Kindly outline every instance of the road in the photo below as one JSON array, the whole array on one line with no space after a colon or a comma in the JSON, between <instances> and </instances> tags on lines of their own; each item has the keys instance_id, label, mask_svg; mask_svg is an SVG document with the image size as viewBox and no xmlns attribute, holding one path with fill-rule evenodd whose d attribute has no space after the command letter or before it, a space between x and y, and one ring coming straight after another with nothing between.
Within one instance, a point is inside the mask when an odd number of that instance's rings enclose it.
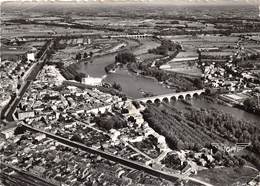
<instances>
[{"instance_id":1,"label":"road","mask_svg":"<svg viewBox=\"0 0 260 186\"><path fill-rule=\"evenodd\" d=\"M13 186L18 186L16 185L23 186L56 186L56 185L45 180L35 175L23 171L12 166L8 165L4 163L0 163L0 167L1 169L0 174L0 178L3 183L5 181L8 185ZM11 170L14 171L10 174L8 174L6 170Z\"/></svg>"},{"instance_id":2,"label":"road","mask_svg":"<svg viewBox=\"0 0 260 186\"><path fill-rule=\"evenodd\" d=\"M173 174L169 173L159 170L157 170L143 164L117 156L114 155L100 150L89 147L77 142L71 141L70 140L53 134L39 129L37 129L25 124L23 124L27 129L28 130L45 134L48 137L68 146L75 148L81 149L81 150L92 154L96 154L104 158L130 168L133 169L137 170L141 170L147 173L156 177L159 177L170 181L174 183L178 180L189 180L187 181L198 183L202 185L209 186L214 186L210 184L196 178L194 178L179 174Z\"/></svg>"},{"instance_id":3,"label":"road","mask_svg":"<svg viewBox=\"0 0 260 186\"><path fill-rule=\"evenodd\" d=\"M136 152L150 160L153 158L150 157L146 154L141 151L133 146L123 139L120 139L120 141ZM93 130L108 136L110 136L109 133L107 133L96 128L91 126L90 125L89 123L82 121L79 120L75 118L75 120L79 122L79 123L84 125L89 128Z\"/></svg>"},{"instance_id":4,"label":"road","mask_svg":"<svg viewBox=\"0 0 260 186\"><path fill-rule=\"evenodd\" d=\"M46 49L43 53L39 60L36 63L38 64L33 67L30 72L26 78L23 84L22 84L18 94L12 102L9 107L3 115L4 115L6 120L9 121L13 121L13 114L29 86L30 86L31 82L34 81L41 70L46 62L46 60L45 58L48 50L50 50L53 44L53 40L52 42L49 42L49 46L46 47Z\"/></svg>"},{"instance_id":5,"label":"road","mask_svg":"<svg viewBox=\"0 0 260 186\"><path fill-rule=\"evenodd\" d=\"M259 175L260 173L260 171L254 167L246 165L243 167L249 168L256 171L256 173L257 171Z\"/></svg>"}]
</instances>

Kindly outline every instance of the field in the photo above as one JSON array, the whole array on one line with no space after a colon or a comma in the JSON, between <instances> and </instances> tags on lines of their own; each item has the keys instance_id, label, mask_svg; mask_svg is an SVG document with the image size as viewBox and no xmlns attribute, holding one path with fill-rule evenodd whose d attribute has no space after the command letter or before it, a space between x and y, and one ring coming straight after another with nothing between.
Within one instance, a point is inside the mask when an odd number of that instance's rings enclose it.
<instances>
[{"instance_id":1,"label":"field","mask_svg":"<svg viewBox=\"0 0 260 186\"><path fill-rule=\"evenodd\" d=\"M201 76L202 73L200 69L195 65L190 65L186 62L176 62L174 63L169 63L169 65L165 65L163 69L167 71L181 73L186 75L197 76Z\"/></svg>"},{"instance_id":2,"label":"field","mask_svg":"<svg viewBox=\"0 0 260 186\"><path fill-rule=\"evenodd\" d=\"M198 53L194 51L186 51L184 52L179 52L176 57L177 58L183 58L194 57L198 57Z\"/></svg>"},{"instance_id":3,"label":"field","mask_svg":"<svg viewBox=\"0 0 260 186\"><path fill-rule=\"evenodd\" d=\"M22 49L18 49L14 48L12 49L4 47L1 47L1 60L8 59L6 60L17 61L15 60L19 59L20 54L21 55L24 55L26 52L26 50Z\"/></svg>"},{"instance_id":4,"label":"field","mask_svg":"<svg viewBox=\"0 0 260 186\"><path fill-rule=\"evenodd\" d=\"M201 76L202 73L200 69L196 66L195 62L181 61L173 61L175 60L171 61L168 64L161 66L164 70L173 72L182 73L188 75L197 76ZM194 51L187 51L183 52L179 52L175 59L189 58L193 58L198 57L198 53Z\"/></svg>"},{"instance_id":5,"label":"field","mask_svg":"<svg viewBox=\"0 0 260 186\"><path fill-rule=\"evenodd\" d=\"M1 35L3 39L4 38L10 39L15 37L30 36L48 36L52 34L72 34L79 33L81 34L82 32L86 33L86 32L90 33L94 33L90 30L86 30L71 28L62 27L52 26L39 25L31 24L25 25L21 24L19 25L11 25L5 26L7 25L1 25L1 29L2 31Z\"/></svg>"},{"instance_id":6,"label":"field","mask_svg":"<svg viewBox=\"0 0 260 186\"><path fill-rule=\"evenodd\" d=\"M232 37L213 35L209 35L203 36L205 35L195 36L190 36L186 35L188 36L174 36L170 38L173 42L174 41L181 43L185 51L195 51L199 48L204 48L208 47L213 48L211 47L227 48L230 46L234 46L236 42L237 42L239 38L237 37Z\"/></svg>"},{"instance_id":7,"label":"field","mask_svg":"<svg viewBox=\"0 0 260 186\"><path fill-rule=\"evenodd\" d=\"M2 31L1 36L4 38L8 38L10 39L15 37L28 36L32 35L41 36L48 35L49 33L53 33L53 29L46 27L48 26L38 25L10 25L8 26L4 26L2 27Z\"/></svg>"},{"instance_id":8,"label":"field","mask_svg":"<svg viewBox=\"0 0 260 186\"><path fill-rule=\"evenodd\" d=\"M23 55L33 47L37 48L41 48L44 44L46 42L42 41L30 41L32 42L27 42L19 46L9 46L2 44L1 47L1 59L16 60L18 59L20 55Z\"/></svg>"},{"instance_id":9,"label":"field","mask_svg":"<svg viewBox=\"0 0 260 186\"><path fill-rule=\"evenodd\" d=\"M206 182L208 182L214 185L215 186L222 186L226 185L231 186L242 185L249 182L250 181L257 175L257 172L256 171L246 167L242 167L244 168L218 168L205 170L199 171L195 178L197 178ZM188 183L187 186L194 186L194 184Z\"/></svg>"}]
</instances>

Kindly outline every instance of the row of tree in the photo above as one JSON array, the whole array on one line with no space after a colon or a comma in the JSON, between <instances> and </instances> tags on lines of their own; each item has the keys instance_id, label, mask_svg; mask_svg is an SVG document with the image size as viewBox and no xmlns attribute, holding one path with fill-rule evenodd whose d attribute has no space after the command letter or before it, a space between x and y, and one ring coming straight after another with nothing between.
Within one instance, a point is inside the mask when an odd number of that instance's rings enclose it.
<instances>
[{"instance_id":1,"label":"row of tree","mask_svg":"<svg viewBox=\"0 0 260 186\"><path fill-rule=\"evenodd\" d=\"M258 101L257 98L249 98L247 99L243 102L243 106L246 111L251 112L255 114L256 114L260 115L260 105L258 105Z\"/></svg>"},{"instance_id":2,"label":"row of tree","mask_svg":"<svg viewBox=\"0 0 260 186\"><path fill-rule=\"evenodd\" d=\"M123 128L127 126L127 122L121 118L119 117L121 116L116 115L114 115L107 113L105 114L104 114L100 116L95 117L94 120L98 126L105 129L106 130L114 129L118 129Z\"/></svg>"},{"instance_id":3,"label":"row of tree","mask_svg":"<svg viewBox=\"0 0 260 186\"><path fill-rule=\"evenodd\" d=\"M177 51L181 50L181 46L180 45L173 42L169 40L162 40L161 43L161 45L153 49L149 49L148 52L149 53L151 53L159 55L168 55L169 50L170 51L174 51L178 50Z\"/></svg>"},{"instance_id":4,"label":"row of tree","mask_svg":"<svg viewBox=\"0 0 260 186\"><path fill-rule=\"evenodd\" d=\"M85 59L93 56L93 52L90 51L89 53L85 52L83 54L79 53L76 54L75 59L78 60Z\"/></svg>"},{"instance_id":5,"label":"row of tree","mask_svg":"<svg viewBox=\"0 0 260 186\"><path fill-rule=\"evenodd\" d=\"M115 62L117 63L126 64L130 63L134 63L136 62L136 58L134 54L130 52L122 52L118 53L115 57Z\"/></svg>"},{"instance_id":6,"label":"row of tree","mask_svg":"<svg viewBox=\"0 0 260 186\"><path fill-rule=\"evenodd\" d=\"M153 129L165 137L170 148L175 149L191 149L196 151L213 143L223 143L227 142L235 144L236 143L251 143L251 145L248 149L254 156L249 155L248 159L252 159L256 162L260 162L260 158L255 158L260 155L260 131L258 127L251 123L243 121L239 121L227 114L214 110L197 110L190 108L184 113L180 112L172 106L168 105L157 107L154 105L149 105L147 109L143 113L144 120L148 122ZM238 165L232 160L225 160L227 165Z\"/></svg>"}]
</instances>

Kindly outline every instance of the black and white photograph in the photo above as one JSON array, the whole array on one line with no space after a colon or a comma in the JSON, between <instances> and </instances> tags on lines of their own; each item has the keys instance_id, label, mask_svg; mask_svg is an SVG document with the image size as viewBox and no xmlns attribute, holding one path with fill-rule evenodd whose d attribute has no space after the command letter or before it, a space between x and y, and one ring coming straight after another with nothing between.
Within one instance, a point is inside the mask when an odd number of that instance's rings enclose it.
<instances>
[{"instance_id":1,"label":"black and white photograph","mask_svg":"<svg viewBox=\"0 0 260 186\"><path fill-rule=\"evenodd\" d=\"M260 186L260 0L0 0L0 167L0 186Z\"/></svg>"}]
</instances>

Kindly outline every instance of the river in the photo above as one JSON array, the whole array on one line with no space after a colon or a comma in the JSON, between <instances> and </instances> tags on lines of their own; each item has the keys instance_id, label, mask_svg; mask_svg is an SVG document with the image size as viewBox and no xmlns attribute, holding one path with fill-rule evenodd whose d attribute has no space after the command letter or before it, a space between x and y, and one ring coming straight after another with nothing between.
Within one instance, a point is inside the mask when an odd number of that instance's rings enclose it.
<instances>
[{"instance_id":1,"label":"river","mask_svg":"<svg viewBox=\"0 0 260 186\"><path fill-rule=\"evenodd\" d=\"M107 74L106 78L102 81L111 83L115 82L121 84L122 90L128 97L133 98L140 98L143 96L141 91L146 91L144 92L152 93L155 95L165 94L174 92L176 90L166 88L162 85L156 80L152 78L148 78L141 76L137 76L136 74L129 72L125 69L118 69L115 73ZM193 106L200 108L214 108L221 111L228 113L238 119L255 122L260 126L260 116L254 115L239 109L218 104L209 103L205 100L201 99L192 100ZM87 64L81 63L76 66L76 71L87 74L94 77L101 77L106 75L104 69L106 65L114 63L115 55L117 54L112 54L99 57L95 58L92 63ZM157 47L159 44L158 42L150 40L142 40L143 45L131 50L135 55L140 55L147 52L148 49ZM132 40L129 40L129 47L138 46L138 43ZM185 106L181 102L177 102L177 107L181 108L181 107Z\"/></svg>"},{"instance_id":2,"label":"river","mask_svg":"<svg viewBox=\"0 0 260 186\"><path fill-rule=\"evenodd\" d=\"M108 65L114 63L116 54L111 54L100 57L95 58L92 63L84 64L86 63L80 63L76 65L76 69L78 72L87 74L94 77L102 77L106 75L103 81L105 82L112 83L116 82L120 84L124 93L129 97L134 98L138 98L142 97L141 91L152 93L155 95L170 93L176 90L170 89L163 86L156 80L152 78L148 78L131 73L124 69L117 69L116 73L106 74L104 68ZM131 50L134 54L138 56L148 52L146 50L154 48L161 44L153 40L146 39L141 41L142 45ZM133 40L128 40L128 48L138 46L137 42Z\"/></svg>"},{"instance_id":3,"label":"river","mask_svg":"<svg viewBox=\"0 0 260 186\"><path fill-rule=\"evenodd\" d=\"M193 107L205 109L211 109L211 108L215 109L224 113L227 113L231 115L235 118L239 120L250 121L248 122L256 123L259 128L260 126L260 116L246 112L246 111L236 108L224 105L219 104L217 103L213 103L208 101L203 98L195 98L191 100ZM178 101L173 103L175 107L181 110L182 110L188 105L186 105L180 101Z\"/></svg>"}]
</instances>

